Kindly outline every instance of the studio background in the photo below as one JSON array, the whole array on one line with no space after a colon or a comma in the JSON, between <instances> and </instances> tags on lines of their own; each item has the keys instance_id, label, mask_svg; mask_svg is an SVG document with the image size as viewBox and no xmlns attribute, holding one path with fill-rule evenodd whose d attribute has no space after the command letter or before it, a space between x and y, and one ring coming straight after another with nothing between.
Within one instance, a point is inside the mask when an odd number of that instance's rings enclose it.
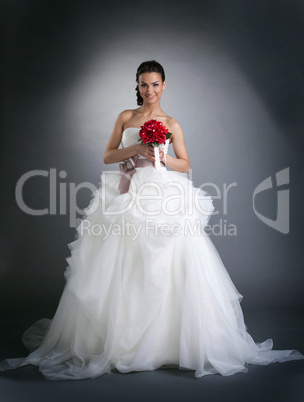
<instances>
[{"instance_id":1,"label":"studio background","mask_svg":"<svg viewBox=\"0 0 304 402\"><path fill-rule=\"evenodd\" d=\"M59 183L76 184L87 181L99 187L101 171L118 169L118 165L103 165L103 153L118 113L125 109L136 108L135 81L136 69L142 61L156 59L165 69L167 84L161 103L163 110L178 120L183 129L191 164L194 186L210 182L223 189L223 184L237 183L228 193L228 212L223 214L223 199L215 199L214 204L219 213L210 219L211 226L224 220L237 227L237 236L210 235L234 283L243 296L242 308L260 311L269 308L303 308L303 205L304 44L303 3L299 1L255 1L155 1L151 2L49 1L4 1L1 13L5 34L2 44L1 87L2 96L1 197L2 224L1 237L0 296L1 310L22 312L29 309L38 316L53 316L65 283L63 276L69 254L68 244L74 240L76 228L70 227L69 206L66 215L59 215ZM290 231L286 235L266 225L254 213L252 203L253 192L257 185L270 176L275 181L275 173L289 167L290 181ZM32 216L23 212L16 203L15 192L17 182L23 174L35 170L49 171L56 169L57 185L57 213L53 215ZM23 199L32 209L50 208L49 176L29 179L24 186ZM256 197L256 206L259 212L272 219L276 219L277 187ZM91 197L90 190L82 189L78 194L77 201L80 208L87 207ZM58 177L61 170L67 173L66 179Z\"/></svg>"}]
</instances>

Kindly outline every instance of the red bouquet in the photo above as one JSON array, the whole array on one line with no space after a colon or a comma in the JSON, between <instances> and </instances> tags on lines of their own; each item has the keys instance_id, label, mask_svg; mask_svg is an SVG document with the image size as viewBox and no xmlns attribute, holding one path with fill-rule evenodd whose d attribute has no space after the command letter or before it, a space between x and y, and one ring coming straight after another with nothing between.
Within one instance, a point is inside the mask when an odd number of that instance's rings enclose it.
<instances>
[{"instance_id":1,"label":"red bouquet","mask_svg":"<svg viewBox=\"0 0 304 402\"><path fill-rule=\"evenodd\" d=\"M172 133L169 133L168 130L165 125L161 122L154 119L153 119L144 123L139 132L140 137L142 137L137 141L141 141L142 144L147 144L145 143L151 144L155 146L159 146L160 144L164 144L166 140L167 139L171 137Z\"/></svg>"}]
</instances>

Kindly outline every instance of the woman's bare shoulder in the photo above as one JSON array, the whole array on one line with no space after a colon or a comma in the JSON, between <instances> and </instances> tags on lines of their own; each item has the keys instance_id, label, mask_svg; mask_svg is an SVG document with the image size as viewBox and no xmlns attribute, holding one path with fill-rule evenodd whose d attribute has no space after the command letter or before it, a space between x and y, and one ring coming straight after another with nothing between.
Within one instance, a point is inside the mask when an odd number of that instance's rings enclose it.
<instances>
[{"instance_id":1,"label":"woman's bare shoulder","mask_svg":"<svg viewBox=\"0 0 304 402\"><path fill-rule=\"evenodd\" d=\"M121 112L120 112L119 116L122 118L127 120L131 118L135 115L138 114L138 109L126 109Z\"/></svg>"},{"instance_id":2,"label":"woman's bare shoulder","mask_svg":"<svg viewBox=\"0 0 304 402\"><path fill-rule=\"evenodd\" d=\"M176 119L169 116L168 115L168 120L167 127L169 128L169 132L170 130L175 131L173 130L178 131L180 132L182 130L181 126L177 120Z\"/></svg>"},{"instance_id":3,"label":"woman's bare shoulder","mask_svg":"<svg viewBox=\"0 0 304 402\"><path fill-rule=\"evenodd\" d=\"M122 123L123 126L127 124L127 122L131 121L138 116L138 109L125 109L119 114L119 118Z\"/></svg>"},{"instance_id":4,"label":"woman's bare shoulder","mask_svg":"<svg viewBox=\"0 0 304 402\"><path fill-rule=\"evenodd\" d=\"M180 125L176 119L171 117L167 115L166 120L166 126L171 134L172 134L170 141L171 144L173 142L175 138L178 138L182 133L183 135L182 129Z\"/></svg>"}]
</instances>

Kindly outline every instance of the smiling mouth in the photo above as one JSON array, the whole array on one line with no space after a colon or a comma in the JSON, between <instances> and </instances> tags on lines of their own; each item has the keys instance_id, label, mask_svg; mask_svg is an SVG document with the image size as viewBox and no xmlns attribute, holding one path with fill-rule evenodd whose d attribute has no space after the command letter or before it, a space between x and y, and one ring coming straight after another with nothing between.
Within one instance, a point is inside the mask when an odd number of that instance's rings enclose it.
<instances>
[{"instance_id":1,"label":"smiling mouth","mask_svg":"<svg viewBox=\"0 0 304 402\"><path fill-rule=\"evenodd\" d=\"M145 96L148 98L153 98L155 95L151 96Z\"/></svg>"}]
</instances>

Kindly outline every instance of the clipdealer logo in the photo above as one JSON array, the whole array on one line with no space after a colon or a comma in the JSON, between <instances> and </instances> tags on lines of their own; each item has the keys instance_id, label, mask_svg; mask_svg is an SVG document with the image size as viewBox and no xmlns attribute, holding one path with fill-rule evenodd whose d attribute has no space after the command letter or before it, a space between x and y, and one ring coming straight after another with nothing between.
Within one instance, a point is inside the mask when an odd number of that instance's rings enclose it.
<instances>
[{"instance_id":1,"label":"clipdealer logo","mask_svg":"<svg viewBox=\"0 0 304 402\"><path fill-rule=\"evenodd\" d=\"M255 189L253 195L253 209L257 217L263 222L267 225L276 230L280 232L285 234L289 233L289 189L279 189L279 187L284 186L284 187L289 184L289 167L276 173L276 183L277 189L276 193L277 197L277 211L276 218L277 219L273 220L263 215L256 210L255 203L255 199L256 195L268 190L273 189L273 184L271 176L261 182Z\"/></svg>"},{"instance_id":2,"label":"clipdealer logo","mask_svg":"<svg viewBox=\"0 0 304 402\"><path fill-rule=\"evenodd\" d=\"M15 194L17 204L22 211L31 215L56 215L58 212L61 216L69 213L71 226L75 226L77 222L77 213L83 215L85 211L90 209L93 213L93 209L88 207L83 210L78 207L77 202L77 194L79 190L86 188L90 190L93 195L99 190L93 183L85 182L78 184L57 181L67 177L67 172L61 170L57 175L57 170L51 167L50 171L40 170L33 170L22 175L16 183ZM276 173L277 199L277 208L275 220L269 218L257 211L255 203L256 196L266 191L271 191L274 187L271 176L261 182L254 190L252 198L254 213L260 220L268 226L284 234L289 233L289 189L285 189L289 182L289 167ZM34 209L27 205L23 198L23 188L27 181L36 176L40 176L49 180L49 206L41 209ZM236 187L238 183L232 183L227 187L225 182L222 191L215 183L206 183L198 188L201 188L207 185L212 187L217 195L209 196L213 199L223 199L223 214L227 216L227 198L228 192L232 187ZM212 215L219 213L219 211L205 212ZM57 193L59 196L59 209L57 203ZM178 194L177 199L182 198L182 194ZM124 212L120 210L115 212L118 213ZM94 207L98 207L95 202Z\"/></svg>"}]
</instances>

